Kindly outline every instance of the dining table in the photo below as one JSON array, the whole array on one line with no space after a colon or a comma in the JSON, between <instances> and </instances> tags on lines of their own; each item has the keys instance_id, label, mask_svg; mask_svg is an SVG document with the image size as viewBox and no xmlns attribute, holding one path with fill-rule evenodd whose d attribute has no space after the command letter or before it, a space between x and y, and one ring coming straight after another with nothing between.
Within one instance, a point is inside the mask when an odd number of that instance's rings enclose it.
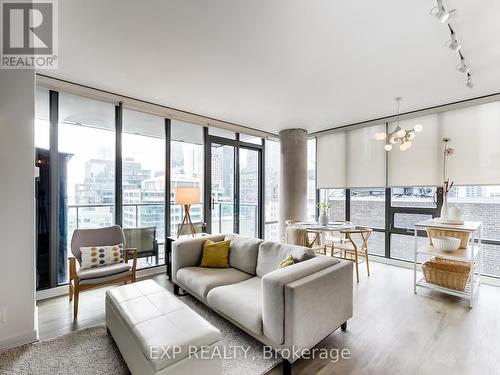
<instances>
[{"instance_id":1,"label":"dining table","mask_svg":"<svg viewBox=\"0 0 500 375\"><path fill-rule=\"evenodd\" d=\"M322 225L317 222L296 222L292 224L295 226L305 228L309 232L314 233L318 233L319 237L319 246L326 246L326 242L327 234L331 234L345 230L350 229L354 229L355 225L353 223L345 221L331 221L326 225Z\"/></svg>"}]
</instances>

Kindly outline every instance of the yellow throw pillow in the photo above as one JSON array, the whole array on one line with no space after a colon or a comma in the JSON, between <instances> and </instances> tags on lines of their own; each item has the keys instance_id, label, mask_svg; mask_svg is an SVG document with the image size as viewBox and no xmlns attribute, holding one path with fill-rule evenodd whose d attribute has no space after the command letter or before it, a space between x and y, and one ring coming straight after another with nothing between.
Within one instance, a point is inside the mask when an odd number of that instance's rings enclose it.
<instances>
[{"instance_id":1,"label":"yellow throw pillow","mask_svg":"<svg viewBox=\"0 0 500 375\"><path fill-rule=\"evenodd\" d=\"M200 265L201 267L216 268L230 268L229 261L230 240L218 242L214 242L208 239L203 242L203 253L202 260Z\"/></svg>"},{"instance_id":2,"label":"yellow throw pillow","mask_svg":"<svg viewBox=\"0 0 500 375\"><path fill-rule=\"evenodd\" d=\"M286 258L279 264L278 269L284 268L291 265L295 264L295 262L292 256L293 255L290 255Z\"/></svg>"}]
</instances>

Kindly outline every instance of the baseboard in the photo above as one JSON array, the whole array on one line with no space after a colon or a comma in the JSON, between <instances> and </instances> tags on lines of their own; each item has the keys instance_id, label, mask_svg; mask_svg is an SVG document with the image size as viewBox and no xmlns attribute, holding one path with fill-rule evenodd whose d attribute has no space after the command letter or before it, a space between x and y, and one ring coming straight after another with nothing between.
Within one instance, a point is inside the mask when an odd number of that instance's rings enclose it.
<instances>
[{"instance_id":1,"label":"baseboard","mask_svg":"<svg viewBox=\"0 0 500 375\"><path fill-rule=\"evenodd\" d=\"M69 289L68 285L62 285L62 286L41 290L36 292L36 300L38 301L55 297L66 295L69 293ZM153 267L145 269L137 270L136 276L138 280L139 279L151 276L158 274L162 274L166 273L166 267L164 264L163 266Z\"/></svg>"},{"instance_id":2,"label":"baseboard","mask_svg":"<svg viewBox=\"0 0 500 375\"><path fill-rule=\"evenodd\" d=\"M8 350L9 349L26 344L32 343L38 341L38 330L32 330L34 331L27 332L23 334L7 337L0 338L0 351Z\"/></svg>"},{"instance_id":3,"label":"baseboard","mask_svg":"<svg viewBox=\"0 0 500 375\"><path fill-rule=\"evenodd\" d=\"M370 261L372 261L389 265L405 268L413 270L413 262L395 259L386 258L381 256L374 255L370 255ZM481 277L481 284L489 285L493 286L500 287L500 278L483 275ZM417 270L421 270L420 264L417 264Z\"/></svg>"}]
</instances>

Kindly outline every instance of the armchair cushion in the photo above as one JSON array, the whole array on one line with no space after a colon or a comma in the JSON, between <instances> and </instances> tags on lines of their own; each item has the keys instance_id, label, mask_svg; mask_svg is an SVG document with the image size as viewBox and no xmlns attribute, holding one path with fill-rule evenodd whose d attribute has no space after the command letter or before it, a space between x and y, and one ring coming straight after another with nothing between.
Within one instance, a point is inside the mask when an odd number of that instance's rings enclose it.
<instances>
[{"instance_id":1,"label":"armchair cushion","mask_svg":"<svg viewBox=\"0 0 500 375\"><path fill-rule=\"evenodd\" d=\"M80 280L84 280L100 278L106 277L122 273L128 271L130 271L131 267L128 263L116 263L111 265L94 268L85 269L81 269L76 273Z\"/></svg>"},{"instance_id":2,"label":"armchair cushion","mask_svg":"<svg viewBox=\"0 0 500 375\"><path fill-rule=\"evenodd\" d=\"M81 269L100 267L109 265L117 263L123 263L124 259L123 252L123 243L119 243L121 244L102 246L103 245L96 246L82 247L80 248L81 258Z\"/></svg>"}]
</instances>

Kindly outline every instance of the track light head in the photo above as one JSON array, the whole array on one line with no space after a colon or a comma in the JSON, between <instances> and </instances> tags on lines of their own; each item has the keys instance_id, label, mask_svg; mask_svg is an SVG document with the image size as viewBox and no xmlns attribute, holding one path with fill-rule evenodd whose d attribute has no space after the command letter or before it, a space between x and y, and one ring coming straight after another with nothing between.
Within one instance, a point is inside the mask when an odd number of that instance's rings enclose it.
<instances>
[{"instance_id":1,"label":"track light head","mask_svg":"<svg viewBox=\"0 0 500 375\"><path fill-rule=\"evenodd\" d=\"M461 60L460 66L458 68L459 72L463 73L468 74L470 70L470 68L467 64L463 58Z\"/></svg>"},{"instance_id":2,"label":"track light head","mask_svg":"<svg viewBox=\"0 0 500 375\"><path fill-rule=\"evenodd\" d=\"M471 75L468 72L467 76L466 85L469 88L473 88L474 86L473 84Z\"/></svg>"},{"instance_id":3,"label":"track light head","mask_svg":"<svg viewBox=\"0 0 500 375\"><path fill-rule=\"evenodd\" d=\"M438 18L441 23L443 23L447 22L450 17L450 12L446 11L444 7L443 2L442 0L437 0L437 7L433 8L431 11L431 14L434 14L435 17ZM436 13L432 13L435 9Z\"/></svg>"},{"instance_id":4,"label":"track light head","mask_svg":"<svg viewBox=\"0 0 500 375\"><path fill-rule=\"evenodd\" d=\"M450 49L456 52L458 52L459 51L461 47L461 43L458 40L454 32L453 34L452 32L451 36L451 40L449 46Z\"/></svg>"}]
</instances>

